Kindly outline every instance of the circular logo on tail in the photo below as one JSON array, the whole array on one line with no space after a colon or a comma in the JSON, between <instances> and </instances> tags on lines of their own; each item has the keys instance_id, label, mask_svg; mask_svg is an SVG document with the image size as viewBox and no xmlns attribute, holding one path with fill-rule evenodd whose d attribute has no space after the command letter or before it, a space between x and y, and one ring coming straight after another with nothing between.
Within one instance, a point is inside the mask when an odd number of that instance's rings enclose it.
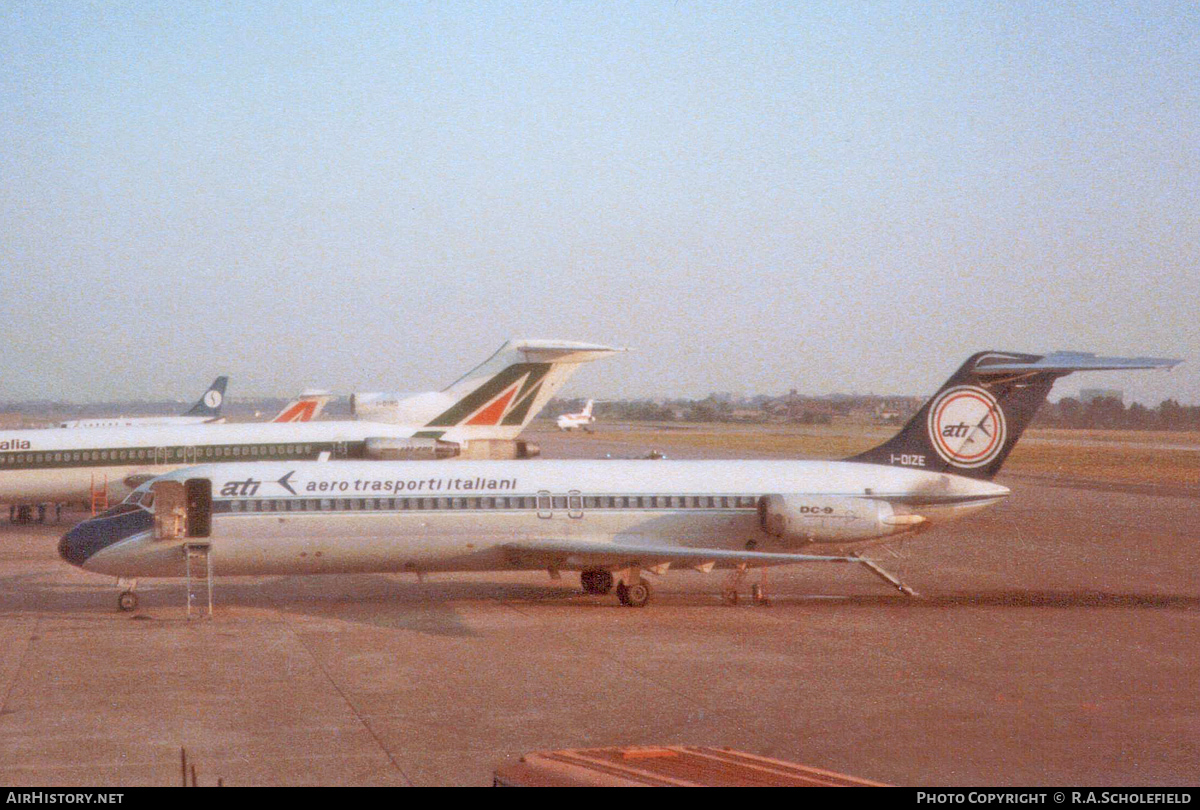
<instances>
[{"instance_id":1,"label":"circular logo on tail","mask_svg":"<svg viewBox=\"0 0 1200 810\"><path fill-rule=\"evenodd\" d=\"M210 408L216 408L222 403L222 396L220 392L216 390L209 390L204 396L203 400L205 405Z\"/></svg>"},{"instance_id":2,"label":"circular logo on tail","mask_svg":"<svg viewBox=\"0 0 1200 810\"><path fill-rule=\"evenodd\" d=\"M936 451L945 461L962 468L980 467L995 459L1004 447L1006 431L1004 414L994 396L982 388L965 385L948 389L937 396L931 405L928 416L928 429L931 442Z\"/></svg>"}]
</instances>

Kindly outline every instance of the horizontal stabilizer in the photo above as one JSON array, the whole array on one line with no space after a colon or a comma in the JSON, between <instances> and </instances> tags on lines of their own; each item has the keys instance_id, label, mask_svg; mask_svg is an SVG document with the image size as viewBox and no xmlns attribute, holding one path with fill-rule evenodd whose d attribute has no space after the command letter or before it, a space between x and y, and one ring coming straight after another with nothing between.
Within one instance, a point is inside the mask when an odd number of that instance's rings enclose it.
<instances>
[{"instance_id":1,"label":"horizontal stabilizer","mask_svg":"<svg viewBox=\"0 0 1200 810\"><path fill-rule=\"evenodd\" d=\"M992 358L986 357L980 359L975 368L975 373L981 375L1031 372L1065 374L1081 371L1118 370L1170 369L1182 362L1178 359L1105 357L1089 353L1059 351L1042 356L1034 360L1018 360L1009 355L996 355Z\"/></svg>"},{"instance_id":2,"label":"horizontal stabilizer","mask_svg":"<svg viewBox=\"0 0 1200 810\"><path fill-rule=\"evenodd\" d=\"M527 362L554 362L577 363L590 362L612 354L628 351L628 349L611 347L595 344L549 340L525 340L514 341L513 347L525 354Z\"/></svg>"}]
</instances>

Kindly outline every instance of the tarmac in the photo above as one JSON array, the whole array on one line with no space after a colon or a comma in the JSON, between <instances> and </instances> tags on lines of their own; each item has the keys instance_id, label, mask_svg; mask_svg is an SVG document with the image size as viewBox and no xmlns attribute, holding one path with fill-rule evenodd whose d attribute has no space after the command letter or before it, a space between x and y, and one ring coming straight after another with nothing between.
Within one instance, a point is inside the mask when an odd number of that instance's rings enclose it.
<instances>
[{"instance_id":1,"label":"tarmac","mask_svg":"<svg viewBox=\"0 0 1200 810\"><path fill-rule=\"evenodd\" d=\"M1013 496L975 517L871 554L922 595L912 600L862 571L837 566L770 570L771 606L720 604L722 573L672 572L653 581L656 599L645 609L620 608L613 597L584 596L571 573L554 582L544 573L408 575L218 578L214 618L186 621L183 583L170 580L143 581L137 613L118 613L113 581L72 568L58 558L54 546L66 526L0 526L0 784L11 786L178 786L182 747L203 785L484 785L496 767L534 750L641 744L725 746L899 785L1194 785L1200 765L1200 493L1004 477ZM640 454L648 448L537 434L547 457Z\"/></svg>"}]
</instances>

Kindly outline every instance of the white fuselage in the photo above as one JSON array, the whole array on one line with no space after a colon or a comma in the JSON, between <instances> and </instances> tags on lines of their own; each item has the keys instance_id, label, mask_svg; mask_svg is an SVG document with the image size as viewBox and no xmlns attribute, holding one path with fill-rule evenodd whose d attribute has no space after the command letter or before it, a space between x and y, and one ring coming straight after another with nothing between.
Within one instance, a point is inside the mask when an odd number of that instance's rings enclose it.
<instances>
[{"instance_id":1,"label":"white fuselage","mask_svg":"<svg viewBox=\"0 0 1200 810\"><path fill-rule=\"evenodd\" d=\"M60 423L59 427L64 428L140 427L155 426L182 426L206 424L225 421L221 417L201 416L163 416L159 417L115 417L91 418L71 420Z\"/></svg>"},{"instance_id":2,"label":"white fuselage","mask_svg":"<svg viewBox=\"0 0 1200 810\"><path fill-rule=\"evenodd\" d=\"M566 414L557 418L557 425L561 430L566 431L582 428L593 423L596 419L592 416L583 414Z\"/></svg>"},{"instance_id":3,"label":"white fuselage","mask_svg":"<svg viewBox=\"0 0 1200 810\"><path fill-rule=\"evenodd\" d=\"M171 473L168 480L208 479L212 494L210 554L218 576L238 575L490 570L535 567L505 553L509 543L578 542L793 552L812 548L785 543L763 531L757 506L762 495L775 494L877 499L920 514L932 525L968 514L1003 498L1009 490L993 483L949 475L859 463L800 461L541 461L507 462L305 462L207 465ZM184 575L183 539L156 539L146 516L142 526L128 535L92 543L87 552L63 551L64 557L87 570L128 578ZM128 503L148 499L151 491L144 484ZM560 567L582 567L567 556Z\"/></svg>"},{"instance_id":4,"label":"white fuselage","mask_svg":"<svg viewBox=\"0 0 1200 810\"><path fill-rule=\"evenodd\" d=\"M353 421L217 424L170 426L22 430L0 431L0 504L88 501L93 488L105 487L111 500L119 500L142 481L184 467L208 462L265 459L288 460L316 459L324 451L334 458L360 458L366 438L382 437L409 438L420 429L411 426ZM453 441L459 429L453 428L443 434Z\"/></svg>"}]
</instances>

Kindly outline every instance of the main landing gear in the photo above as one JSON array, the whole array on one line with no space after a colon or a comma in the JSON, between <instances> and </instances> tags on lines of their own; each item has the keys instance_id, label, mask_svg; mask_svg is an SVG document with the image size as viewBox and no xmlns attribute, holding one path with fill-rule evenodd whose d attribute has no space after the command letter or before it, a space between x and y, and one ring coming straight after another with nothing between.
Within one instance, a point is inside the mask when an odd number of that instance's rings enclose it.
<instances>
[{"instance_id":1,"label":"main landing gear","mask_svg":"<svg viewBox=\"0 0 1200 810\"><path fill-rule=\"evenodd\" d=\"M11 505L9 511L9 522L15 524L23 524L38 523L43 524L47 522L47 509L52 504L43 503L36 505L37 515L34 519L34 511L35 505ZM61 518L62 504L54 504L54 522L58 523Z\"/></svg>"},{"instance_id":2,"label":"main landing gear","mask_svg":"<svg viewBox=\"0 0 1200 810\"><path fill-rule=\"evenodd\" d=\"M581 572L580 576L581 586L585 593L596 595L605 595L613 590L614 580L612 573L604 569L589 569Z\"/></svg>"},{"instance_id":3,"label":"main landing gear","mask_svg":"<svg viewBox=\"0 0 1200 810\"><path fill-rule=\"evenodd\" d=\"M644 607L650 600L652 592L648 583L643 580L630 585L623 583L617 584L616 591L618 599L623 606L632 607Z\"/></svg>"},{"instance_id":4,"label":"main landing gear","mask_svg":"<svg viewBox=\"0 0 1200 810\"><path fill-rule=\"evenodd\" d=\"M606 595L614 590L621 605L631 607L644 607L651 599L652 591L649 585L640 575L635 576L626 571L622 572L619 583L611 571L604 569L584 569L580 575L581 586L585 593L595 595ZM631 585L628 580L633 580Z\"/></svg>"}]
</instances>

